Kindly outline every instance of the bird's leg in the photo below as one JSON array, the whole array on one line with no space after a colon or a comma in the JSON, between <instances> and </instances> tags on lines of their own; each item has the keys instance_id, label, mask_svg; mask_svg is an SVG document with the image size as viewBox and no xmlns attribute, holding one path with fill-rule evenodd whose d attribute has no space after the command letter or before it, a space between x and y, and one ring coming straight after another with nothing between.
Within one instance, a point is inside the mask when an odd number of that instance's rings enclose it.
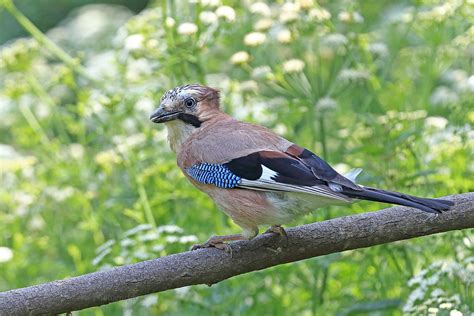
<instances>
[{"instance_id":1,"label":"bird's leg","mask_svg":"<svg viewBox=\"0 0 474 316\"><path fill-rule=\"evenodd\" d=\"M286 242L287 245L288 243L288 236L284 228L280 225L273 225L267 229L264 233L265 234L271 233L280 235L281 237L285 238Z\"/></svg>"},{"instance_id":2,"label":"bird's leg","mask_svg":"<svg viewBox=\"0 0 474 316\"><path fill-rule=\"evenodd\" d=\"M204 248L215 247L215 248L223 250L228 253L232 254L232 250L230 245L225 242L231 241L244 240L248 240L248 237L247 237L242 234L233 234L235 235L213 236L209 239L209 240L202 244L197 244L192 246L191 250L195 250Z\"/></svg>"},{"instance_id":3,"label":"bird's leg","mask_svg":"<svg viewBox=\"0 0 474 316\"><path fill-rule=\"evenodd\" d=\"M195 250L203 248L215 247L215 248L223 250L228 253L232 256L232 249L230 244L225 243L231 241L246 240L250 240L254 238L254 237L258 235L258 226L252 227L247 227L243 225L242 226L244 229L242 234L227 235L221 236L212 236L206 243L194 245L190 250Z\"/></svg>"}]
</instances>

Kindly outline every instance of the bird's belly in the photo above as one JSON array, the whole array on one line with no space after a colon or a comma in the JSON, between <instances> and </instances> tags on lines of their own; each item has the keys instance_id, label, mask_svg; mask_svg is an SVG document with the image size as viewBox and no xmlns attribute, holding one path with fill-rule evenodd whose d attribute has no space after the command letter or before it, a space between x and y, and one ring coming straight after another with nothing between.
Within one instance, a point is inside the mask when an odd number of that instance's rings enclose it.
<instances>
[{"instance_id":1,"label":"bird's belly","mask_svg":"<svg viewBox=\"0 0 474 316\"><path fill-rule=\"evenodd\" d=\"M272 225L285 224L318 208L333 204L336 204L341 201L310 194L290 192L273 192L242 189L226 189L218 188L212 185L200 185L199 188L208 194L225 213L232 218L237 225L248 229L263 225Z\"/></svg>"},{"instance_id":2,"label":"bird's belly","mask_svg":"<svg viewBox=\"0 0 474 316\"><path fill-rule=\"evenodd\" d=\"M278 222L268 224L282 224L287 223L316 209L330 205L345 203L337 200L316 195L310 194L289 192L281 193L267 192L267 198L270 204L272 204L275 210L274 220Z\"/></svg>"}]
</instances>

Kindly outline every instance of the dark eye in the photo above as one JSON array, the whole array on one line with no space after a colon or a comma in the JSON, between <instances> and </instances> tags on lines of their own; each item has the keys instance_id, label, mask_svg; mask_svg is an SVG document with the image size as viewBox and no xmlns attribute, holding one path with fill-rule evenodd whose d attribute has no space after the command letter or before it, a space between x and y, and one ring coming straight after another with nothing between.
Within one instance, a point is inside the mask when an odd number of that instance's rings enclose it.
<instances>
[{"instance_id":1,"label":"dark eye","mask_svg":"<svg viewBox=\"0 0 474 316\"><path fill-rule=\"evenodd\" d=\"M185 101L185 106L188 108L193 108L196 104L196 103L195 99L191 98L187 98Z\"/></svg>"}]
</instances>

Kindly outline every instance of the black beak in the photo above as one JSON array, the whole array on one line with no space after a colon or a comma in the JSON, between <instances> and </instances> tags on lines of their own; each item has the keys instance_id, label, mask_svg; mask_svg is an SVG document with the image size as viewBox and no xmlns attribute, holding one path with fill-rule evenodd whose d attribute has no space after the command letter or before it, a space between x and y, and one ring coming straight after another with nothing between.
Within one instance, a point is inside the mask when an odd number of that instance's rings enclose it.
<instances>
[{"instance_id":1,"label":"black beak","mask_svg":"<svg viewBox=\"0 0 474 316\"><path fill-rule=\"evenodd\" d=\"M154 111L150 116L150 120L155 123L162 123L177 119L179 115L182 112L178 111L171 112L167 112L161 107L160 107Z\"/></svg>"}]
</instances>

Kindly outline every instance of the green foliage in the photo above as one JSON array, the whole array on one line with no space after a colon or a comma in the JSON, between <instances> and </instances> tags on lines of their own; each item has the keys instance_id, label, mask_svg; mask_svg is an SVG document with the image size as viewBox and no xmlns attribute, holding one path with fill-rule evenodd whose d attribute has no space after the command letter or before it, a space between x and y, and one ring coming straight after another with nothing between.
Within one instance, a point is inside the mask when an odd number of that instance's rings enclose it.
<instances>
[{"instance_id":1,"label":"green foliage","mask_svg":"<svg viewBox=\"0 0 474 316\"><path fill-rule=\"evenodd\" d=\"M47 34L57 47L29 27L33 38L21 39L0 48L0 58L0 260L0 290L16 288L187 250L192 242L204 241L211 235L237 232L239 228L215 208L211 200L188 184L175 165L175 158L166 144L166 131L147 120L163 92L177 85L196 82L221 88L223 108L238 118L262 124L327 158L342 173L356 166L364 169L359 182L422 196L440 196L474 190L474 79L472 65L474 46L473 1L335 1L252 4L248 2L203 0L190 4L186 1L160 1L123 23L126 13L115 7L92 7L81 11ZM473 235L467 230L330 255L233 278L212 287L195 286L83 311L84 315L134 312L141 314L312 314L403 313L451 314L473 312L472 277L459 277L456 271L473 274ZM346 207L326 208L299 220L293 225L382 208L382 204L365 202Z\"/></svg>"}]
</instances>

